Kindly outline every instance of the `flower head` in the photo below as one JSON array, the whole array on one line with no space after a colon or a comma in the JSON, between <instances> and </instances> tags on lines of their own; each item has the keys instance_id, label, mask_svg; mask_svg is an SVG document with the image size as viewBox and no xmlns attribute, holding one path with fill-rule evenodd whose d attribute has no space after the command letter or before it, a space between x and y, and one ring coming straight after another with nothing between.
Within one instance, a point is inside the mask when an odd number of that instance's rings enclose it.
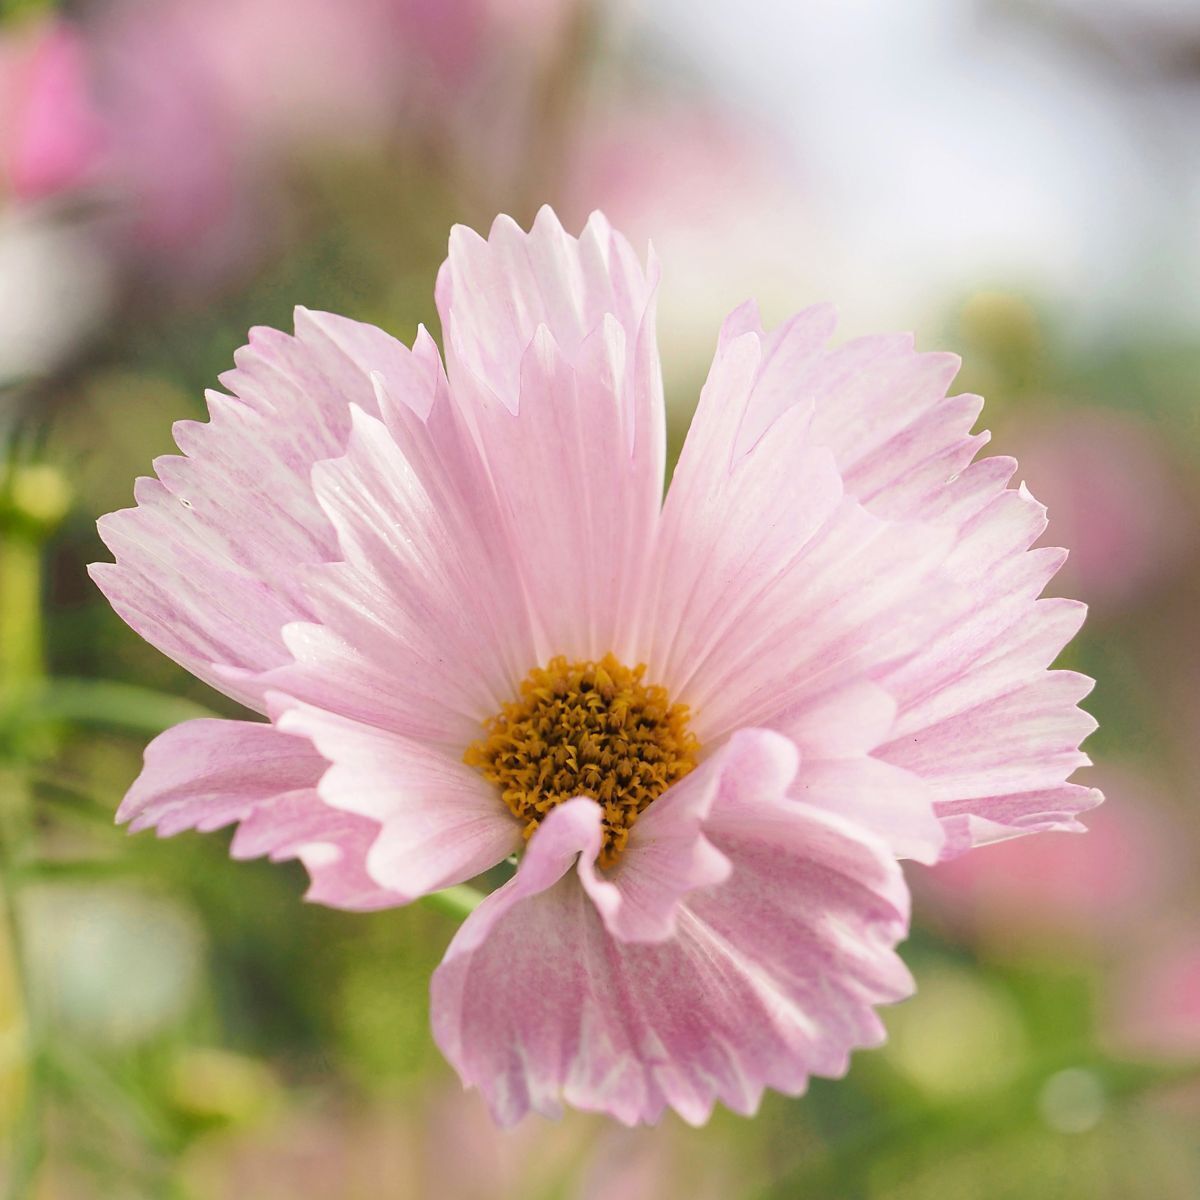
<instances>
[{"instance_id":1,"label":"flower head","mask_svg":"<svg viewBox=\"0 0 1200 1200\"><path fill-rule=\"evenodd\" d=\"M766 333L749 305L730 315L665 502L664 410L654 332L656 273L596 214L576 240L544 209L528 233L500 217L487 240L456 227L437 287L447 366L422 330L411 351L372 326L298 309L295 336L257 329L210 400L211 422L175 427L183 457L165 457L137 488L138 507L105 517L100 528L117 561L92 568L117 611L140 633L200 677L269 719L189 722L157 738L118 816L164 834L239 822L233 854L302 858L316 899L351 909L394 905L468 879L518 853L518 871L462 924L433 980L433 1034L466 1083L478 1086L502 1123L569 1105L651 1122L668 1107L699 1123L717 1102L750 1113L766 1087L798 1094L812 1073L841 1074L852 1049L883 1039L875 1008L912 990L895 947L907 928L908 898L897 857L932 861L981 841L1064 827L1099 797L1067 782L1092 721L1075 707L1090 681L1046 668L1083 617L1073 601L1036 599L1063 553L1028 549L1044 528L1043 511L1023 489L1010 489L1011 460L971 461L985 439L969 432L982 402L944 395L958 360L914 351L909 337L867 338L830 350L833 313L815 308Z\"/></svg>"}]
</instances>

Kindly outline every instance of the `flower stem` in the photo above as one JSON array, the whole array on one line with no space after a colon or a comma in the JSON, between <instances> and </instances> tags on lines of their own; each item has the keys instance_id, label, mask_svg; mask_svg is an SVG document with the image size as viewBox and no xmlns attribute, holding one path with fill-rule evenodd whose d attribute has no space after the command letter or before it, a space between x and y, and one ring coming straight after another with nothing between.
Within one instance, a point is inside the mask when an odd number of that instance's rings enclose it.
<instances>
[{"instance_id":1,"label":"flower stem","mask_svg":"<svg viewBox=\"0 0 1200 1200\"><path fill-rule=\"evenodd\" d=\"M43 673L41 612L40 607L41 571L41 548L29 532L19 529L0 530L0 686L9 705L18 699L18 694L40 679Z\"/></svg>"},{"instance_id":2,"label":"flower stem","mask_svg":"<svg viewBox=\"0 0 1200 1200\"><path fill-rule=\"evenodd\" d=\"M466 885L457 885L423 897L424 902L430 907L438 910L461 921L471 914L484 898L483 894L474 888Z\"/></svg>"},{"instance_id":3,"label":"flower stem","mask_svg":"<svg viewBox=\"0 0 1200 1200\"><path fill-rule=\"evenodd\" d=\"M7 1193L9 1200L21 1200L34 1194L38 1171L44 1155L42 1043L39 1018L28 974L18 891L20 874L32 840L34 826L31 790L15 720L41 683L44 672L41 609L41 547L35 530L18 521L0 520L0 733L4 737L0 767L0 930L13 982L12 1020L23 1060L4 1065L20 1083L19 1113L13 1127Z\"/></svg>"}]
</instances>

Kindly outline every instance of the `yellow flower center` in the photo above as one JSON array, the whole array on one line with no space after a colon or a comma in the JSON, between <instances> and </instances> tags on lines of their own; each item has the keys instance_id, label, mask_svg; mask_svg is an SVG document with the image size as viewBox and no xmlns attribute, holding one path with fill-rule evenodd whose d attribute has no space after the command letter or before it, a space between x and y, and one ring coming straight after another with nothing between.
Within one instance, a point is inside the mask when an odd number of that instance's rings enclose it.
<instances>
[{"instance_id":1,"label":"yellow flower center","mask_svg":"<svg viewBox=\"0 0 1200 1200\"><path fill-rule=\"evenodd\" d=\"M506 806L525 823L524 835L528 839L551 808L579 795L593 798L602 808L604 836L599 865L610 867L620 856L636 818L664 791L694 768L700 744L688 728L688 706L671 703L664 687L643 684L644 663L630 670L609 653L599 662L553 658L546 667L535 668L521 684L519 697L503 706L501 712L483 724L486 736L468 747L463 759L498 787Z\"/></svg>"}]
</instances>

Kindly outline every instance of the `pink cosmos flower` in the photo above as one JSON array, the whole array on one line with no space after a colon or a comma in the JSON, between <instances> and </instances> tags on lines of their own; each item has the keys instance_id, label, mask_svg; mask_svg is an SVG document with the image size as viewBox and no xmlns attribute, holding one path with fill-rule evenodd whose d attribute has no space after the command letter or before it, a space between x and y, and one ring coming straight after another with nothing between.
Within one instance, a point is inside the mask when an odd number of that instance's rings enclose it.
<instances>
[{"instance_id":1,"label":"pink cosmos flower","mask_svg":"<svg viewBox=\"0 0 1200 1200\"><path fill-rule=\"evenodd\" d=\"M597 213L577 240L544 208L528 234L501 217L486 239L456 227L437 287L447 366L424 330L410 350L371 326L299 308L294 336L257 329L210 400L211 422L175 426L183 457L164 457L136 488L137 507L103 518L100 531L118 561L92 570L116 610L151 643L268 721L195 720L157 738L118 818L163 834L239 823L232 854L301 858L312 876L311 898L351 909L403 904L520 855L517 873L466 918L432 981L433 1034L450 1061L504 1124L568 1105L651 1122L669 1106L698 1124L718 1101L748 1114L767 1087L799 1094L811 1073L840 1075L852 1049L884 1038L874 1005L907 996L913 985L894 948L907 929L908 896L896 857L932 861L983 841L1076 824L1097 793L1066 782L1093 721L1076 707L1090 681L1046 668L1083 619L1078 603L1036 599L1064 554L1030 549L1045 519L1004 458L976 462L978 397L944 398L958 360L914 351L910 337L872 337L829 349L834 314L816 307L765 333L751 304L731 314L664 503L664 413L653 321L657 277Z\"/></svg>"}]
</instances>

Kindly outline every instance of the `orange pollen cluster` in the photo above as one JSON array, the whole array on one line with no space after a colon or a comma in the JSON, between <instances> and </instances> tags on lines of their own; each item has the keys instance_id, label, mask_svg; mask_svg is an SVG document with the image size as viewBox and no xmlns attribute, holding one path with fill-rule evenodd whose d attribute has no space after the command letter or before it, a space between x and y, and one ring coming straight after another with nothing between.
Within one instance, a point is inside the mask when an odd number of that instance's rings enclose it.
<instances>
[{"instance_id":1,"label":"orange pollen cluster","mask_svg":"<svg viewBox=\"0 0 1200 1200\"><path fill-rule=\"evenodd\" d=\"M553 658L545 668L535 668L520 685L520 696L484 725L486 736L468 747L463 759L498 787L506 806L525 823L524 835L529 838L550 809L575 796L591 796L602 808L604 836L599 863L608 868L620 857L637 816L663 792L693 769L700 744L688 728L688 706L671 703L664 687L643 684L644 663L630 670L609 653L599 662Z\"/></svg>"}]
</instances>

